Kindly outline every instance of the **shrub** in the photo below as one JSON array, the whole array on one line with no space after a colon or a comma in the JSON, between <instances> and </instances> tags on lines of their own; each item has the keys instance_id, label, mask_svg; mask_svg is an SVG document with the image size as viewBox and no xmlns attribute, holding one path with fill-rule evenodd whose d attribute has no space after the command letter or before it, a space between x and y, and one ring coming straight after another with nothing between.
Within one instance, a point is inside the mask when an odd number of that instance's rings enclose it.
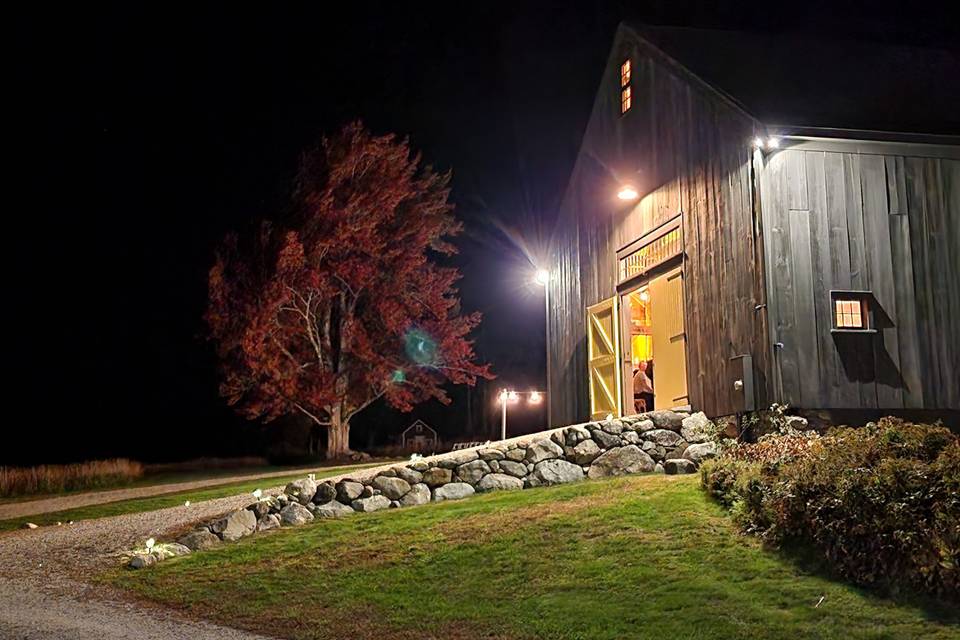
<instances>
[{"instance_id":1,"label":"shrub","mask_svg":"<svg viewBox=\"0 0 960 640\"><path fill-rule=\"evenodd\" d=\"M737 445L701 468L702 486L731 510L739 526L775 544L798 541L812 544L838 573L858 583L896 588L901 582L956 599L960 589L960 441L944 427L909 423L889 417L861 428L837 428L821 438L812 434L772 436L752 445Z\"/></svg>"},{"instance_id":2,"label":"shrub","mask_svg":"<svg viewBox=\"0 0 960 640\"><path fill-rule=\"evenodd\" d=\"M143 476L143 466L138 462L125 459L111 459L63 465L42 465L28 468L16 467L0 467L0 497L7 497L59 492L73 490L98 488L119 485Z\"/></svg>"}]
</instances>

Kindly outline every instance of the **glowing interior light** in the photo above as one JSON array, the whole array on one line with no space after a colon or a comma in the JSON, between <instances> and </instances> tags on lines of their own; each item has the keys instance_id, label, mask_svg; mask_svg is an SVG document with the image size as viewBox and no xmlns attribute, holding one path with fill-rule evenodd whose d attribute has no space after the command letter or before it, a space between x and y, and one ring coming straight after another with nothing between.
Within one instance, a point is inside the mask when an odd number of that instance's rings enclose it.
<instances>
[{"instance_id":1,"label":"glowing interior light","mask_svg":"<svg viewBox=\"0 0 960 640\"><path fill-rule=\"evenodd\" d=\"M767 149L775 149L779 148L780 143L779 138L775 137L769 137L767 143Z\"/></svg>"},{"instance_id":2,"label":"glowing interior light","mask_svg":"<svg viewBox=\"0 0 960 640\"><path fill-rule=\"evenodd\" d=\"M549 272L544 269L538 269L535 274L534 278L536 283L542 286L544 286L548 283L549 279Z\"/></svg>"},{"instance_id":3,"label":"glowing interior light","mask_svg":"<svg viewBox=\"0 0 960 640\"><path fill-rule=\"evenodd\" d=\"M633 186L629 185L623 185L617 193L617 197L621 200L629 201L637 199L639 195L637 191Z\"/></svg>"},{"instance_id":4,"label":"glowing interior light","mask_svg":"<svg viewBox=\"0 0 960 640\"><path fill-rule=\"evenodd\" d=\"M519 399L518 393L514 391L510 391L507 395L507 399L511 402L517 402Z\"/></svg>"},{"instance_id":5,"label":"glowing interior light","mask_svg":"<svg viewBox=\"0 0 960 640\"><path fill-rule=\"evenodd\" d=\"M640 301L646 302L649 301L650 297L649 292L645 290L639 294Z\"/></svg>"},{"instance_id":6,"label":"glowing interior light","mask_svg":"<svg viewBox=\"0 0 960 640\"><path fill-rule=\"evenodd\" d=\"M532 404L537 404L541 402L542 398L541 394L536 391L530 392L529 401Z\"/></svg>"}]
</instances>

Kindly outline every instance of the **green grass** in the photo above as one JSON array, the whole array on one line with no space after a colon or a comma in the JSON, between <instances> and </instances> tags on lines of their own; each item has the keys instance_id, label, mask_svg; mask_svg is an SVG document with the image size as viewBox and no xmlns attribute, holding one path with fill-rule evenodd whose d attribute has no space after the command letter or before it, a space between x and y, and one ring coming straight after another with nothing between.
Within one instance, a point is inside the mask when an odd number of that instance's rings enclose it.
<instances>
[{"instance_id":1,"label":"green grass","mask_svg":"<svg viewBox=\"0 0 960 640\"><path fill-rule=\"evenodd\" d=\"M74 521L136 513L182 505L187 499L193 503L251 492L258 488L265 488L282 485L306 475L301 474L230 483L148 497L138 498L76 508L67 510L0 520L0 532L19 528L27 521L43 526L63 522ZM371 464L320 468L315 472L318 479L348 472L366 467L384 464L383 461Z\"/></svg>"},{"instance_id":2,"label":"green grass","mask_svg":"<svg viewBox=\"0 0 960 640\"><path fill-rule=\"evenodd\" d=\"M168 561L142 572L116 570L104 578L143 597L183 609L196 616L287 638L411 638L607 639L638 638L758 639L837 638L960 638L957 615L929 601L893 601L817 574L737 533L723 510L703 496L694 477L645 476L586 482L557 487L482 495L471 499L375 513L266 533L214 550Z\"/></svg>"}]
</instances>

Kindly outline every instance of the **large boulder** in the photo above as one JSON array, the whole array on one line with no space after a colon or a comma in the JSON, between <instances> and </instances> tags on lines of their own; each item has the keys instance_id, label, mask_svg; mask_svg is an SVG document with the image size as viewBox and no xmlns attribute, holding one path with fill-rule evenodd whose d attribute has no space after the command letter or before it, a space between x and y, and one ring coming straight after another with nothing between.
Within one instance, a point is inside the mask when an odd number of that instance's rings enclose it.
<instances>
[{"instance_id":1,"label":"large boulder","mask_svg":"<svg viewBox=\"0 0 960 640\"><path fill-rule=\"evenodd\" d=\"M581 480L585 477L581 466L565 460L554 459L540 462L535 467L530 480L530 486L536 486L562 484Z\"/></svg>"},{"instance_id":2,"label":"large boulder","mask_svg":"<svg viewBox=\"0 0 960 640\"><path fill-rule=\"evenodd\" d=\"M355 513L353 508L336 500L332 500L325 503L317 505L313 512L315 517L322 518L337 518Z\"/></svg>"},{"instance_id":3,"label":"large boulder","mask_svg":"<svg viewBox=\"0 0 960 640\"><path fill-rule=\"evenodd\" d=\"M457 467L456 472L461 481L474 485L486 474L491 472L490 467L486 461L478 459L464 464Z\"/></svg>"},{"instance_id":4,"label":"large boulder","mask_svg":"<svg viewBox=\"0 0 960 640\"><path fill-rule=\"evenodd\" d=\"M571 454L567 456L577 464L582 466L589 465L593 460L599 456L601 452L599 447L593 439L586 439L579 443L573 448Z\"/></svg>"},{"instance_id":5,"label":"large boulder","mask_svg":"<svg viewBox=\"0 0 960 640\"><path fill-rule=\"evenodd\" d=\"M527 473L527 467L522 463L509 460L503 460L498 462L498 465L501 471L517 478L523 478Z\"/></svg>"},{"instance_id":6,"label":"large boulder","mask_svg":"<svg viewBox=\"0 0 960 640\"><path fill-rule=\"evenodd\" d=\"M251 534L255 531L257 520L255 515L250 511L246 509L242 509L233 512L215 522L210 526L210 530L221 537L225 541L234 541Z\"/></svg>"},{"instance_id":7,"label":"large boulder","mask_svg":"<svg viewBox=\"0 0 960 640\"><path fill-rule=\"evenodd\" d=\"M682 426L683 419L687 415L668 410L660 410L647 413L647 416L654 424L658 429L667 429L679 432Z\"/></svg>"},{"instance_id":8,"label":"large boulder","mask_svg":"<svg viewBox=\"0 0 960 640\"><path fill-rule=\"evenodd\" d=\"M511 490L523 488L523 481L515 476L499 473L491 473L484 476L477 485L477 490L482 491Z\"/></svg>"},{"instance_id":9,"label":"large boulder","mask_svg":"<svg viewBox=\"0 0 960 640\"><path fill-rule=\"evenodd\" d=\"M352 502L352 506L355 511L362 512L371 512L376 511L390 507L391 503L390 499L383 495L378 494L373 496L357 499Z\"/></svg>"},{"instance_id":10,"label":"large boulder","mask_svg":"<svg viewBox=\"0 0 960 640\"><path fill-rule=\"evenodd\" d=\"M478 459L478 454L476 450L468 449L454 452L438 460L437 465L443 468L452 469L472 461Z\"/></svg>"},{"instance_id":11,"label":"large boulder","mask_svg":"<svg viewBox=\"0 0 960 640\"><path fill-rule=\"evenodd\" d=\"M351 504L353 500L358 499L362 494L365 485L358 482L350 480L342 480L336 484L337 500L345 504Z\"/></svg>"},{"instance_id":12,"label":"large boulder","mask_svg":"<svg viewBox=\"0 0 960 640\"><path fill-rule=\"evenodd\" d=\"M653 442L655 444L667 448L671 448L677 446L683 439L677 432L665 429L654 429L643 434L643 438L647 441Z\"/></svg>"},{"instance_id":13,"label":"large boulder","mask_svg":"<svg viewBox=\"0 0 960 640\"><path fill-rule=\"evenodd\" d=\"M188 533L178 539L178 543L193 551L205 550L215 547L221 543L220 538L206 529L200 529Z\"/></svg>"},{"instance_id":14,"label":"large boulder","mask_svg":"<svg viewBox=\"0 0 960 640\"><path fill-rule=\"evenodd\" d=\"M178 543L166 543L155 546L153 553L157 558L159 560L163 560L190 554L191 550L185 545Z\"/></svg>"},{"instance_id":15,"label":"large boulder","mask_svg":"<svg viewBox=\"0 0 960 640\"><path fill-rule=\"evenodd\" d=\"M624 425L622 421L618 419L610 419L599 423L601 430L609 434L618 435L622 433L624 429Z\"/></svg>"},{"instance_id":16,"label":"large boulder","mask_svg":"<svg viewBox=\"0 0 960 640\"><path fill-rule=\"evenodd\" d=\"M707 459L715 457L718 453L716 444L713 442L706 442L691 445L686 449L683 455L684 458L692 461L698 465Z\"/></svg>"},{"instance_id":17,"label":"large boulder","mask_svg":"<svg viewBox=\"0 0 960 640\"><path fill-rule=\"evenodd\" d=\"M544 438L531 443L527 448L525 458L526 462L535 464L543 460L559 458L563 455L563 449L550 439Z\"/></svg>"},{"instance_id":18,"label":"large boulder","mask_svg":"<svg viewBox=\"0 0 960 640\"><path fill-rule=\"evenodd\" d=\"M525 459L526 453L526 447L513 447L515 448L508 449L505 453L505 458L510 461L521 462Z\"/></svg>"},{"instance_id":19,"label":"large boulder","mask_svg":"<svg viewBox=\"0 0 960 640\"><path fill-rule=\"evenodd\" d=\"M474 487L469 484L460 482L454 482L442 486L435 489L433 493L433 500L436 501L459 499L467 497L475 493Z\"/></svg>"},{"instance_id":20,"label":"large boulder","mask_svg":"<svg viewBox=\"0 0 960 640\"><path fill-rule=\"evenodd\" d=\"M655 462L650 456L635 445L629 445L609 450L594 460L589 469L588 478L600 478L652 471L655 466Z\"/></svg>"},{"instance_id":21,"label":"large boulder","mask_svg":"<svg viewBox=\"0 0 960 640\"><path fill-rule=\"evenodd\" d=\"M609 449L621 446L622 442L621 438L616 435L610 434L600 429L595 428L590 430L593 440L603 449Z\"/></svg>"},{"instance_id":22,"label":"large boulder","mask_svg":"<svg viewBox=\"0 0 960 640\"><path fill-rule=\"evenodd\" d=\"M309 478L306 478L290 482L285 488L284 493L301 504L305 505L311 502L317 490L317 485L315 481Z\"/></svg>"},{"instance_id":23,"label":"large boulder","mask_svg":"<svg viewBox=\"0 0 960 640\"><path fill-rule=\"evenodd\" d=\"M277 514L269 513L258 519L256 531L261 532L280 527L281 525L280 519Z\"/></svg>"},{"instance_id":24,"label":"large boulder","mask_svg":"<svg viewBox=\"0 0 960 640\"><path fill-rule=\"evenodd\" d=\"M314 520L314 517L311 511L298 502L292 502L281 510L280 515L281 524L295 526L305 524Z\"/></svg>"},{"instance_id":25,"label":"large boulder","mask_svg":"<svg viewBox=\"0 0 960 640\"><path fill-rule=\"evenodd\" d=\"M568 446L573 447L582 442L591 438L589 430L584 425L576 425L567 428L563 432L565 443Z\"/></svg>"},{"instance_id":26,"label":"large boulder","mask_svg":"<svg viewBox=\"0 0 960 640\"><path fill-rule=\"evenodd\" d=\"M271 501L268 499L262 499L245 507L254 513L255 516L258 520L267 514L271 512Z\"/></svg>"},{"instance_id":27,"label":"large boulder","mask_svg":"<svg viewBox=\"0 0 960 640\"><path fill-rule=\"evenodd\" d=\"M401 467L395 467L396 476L402 479L412 486L422 481L422 472L416 470L408 467L399 466Z\"/></svg>"},{"instance_id":28,"label":"large boulder","mask_svg":"<svg viewBox=\"0 0 960 640\"><path fill-rule=\"evenodd\" d=\"M681 458L679 459L667 459L663 464L664 470L666 474L686 474L695 473L697 466L693 461Z\"/></svg>"},{"instance_id":29,"label":"large boulder","mask_svg":"<svg viewBox=\"0 0 960 640\"><path fill-rule=\"evenodd\" d=\"M698 412L682 420L681 435L689 444L703 443L711 439L711 434L713 427L711 421L707 418L703 412Z\"/></svg>"},{"instance_id":30,"label":"large boulder","mask_svg":"<svg viewBox=\"0 0 960 640\"><path fill-rule=\"evenodd\" d=\"M330 481L325 481L317 484L317 488L312 500L317 504L324 504L336 499L337 493L334 483Z\"/></svg>"},{"instance_id":31,"label":"large boulder","mask_svg":"<svg viewBox=\"0 0 960 640\"><path fill-rule=\"evenodd\" d=\"M648 419L644 419L638 421L633 424L633 429L637 432L641 434L656 428L656 426L652 420Z\"/></svg>"},{"instance_id":32,"label":"large boulder","mask_svg":"<svg viewBox=\"0 0 960 640\"><path fill-rule=\"evenodd\" d=\"M505 456L503 451L495 448L487 448L479 451L478 454L481 460L490 461L496 460L498 461L504 459Z\"/></svg>"},{"instance_id":33,"label":"large boulder","mask_svg":"<svg viewBox=\"0 0 960 640\"><path fill-rule=\"evenodd\" d=\"M372 486L379 491L390 500L398 500L410 490L410 484L401 478L380 475L373 479Z\"/></svg>"},{"instance_id":34,"label":"large boulder","mask_svg":"<svg viewBox=\"0 0 960 640\"><path fill-rule=\"evenodd\" d=\"M401 498L400 503L403 506L414 506L424 504L431 500L431 493L429 487L424 483L419 483L412 486L409 492Z\"/></svg>"},{"instance_id":35,"label":"large boulder","mask_svg":"<svg viewBox=\"0 0 960 640\"><path fill-rule=\"evenodd\" d=\"M447 484L452 481L452 470L439 467L433 467L422 473L422 482L426 484L431 488Z\"/></svg>"}]
</instances>

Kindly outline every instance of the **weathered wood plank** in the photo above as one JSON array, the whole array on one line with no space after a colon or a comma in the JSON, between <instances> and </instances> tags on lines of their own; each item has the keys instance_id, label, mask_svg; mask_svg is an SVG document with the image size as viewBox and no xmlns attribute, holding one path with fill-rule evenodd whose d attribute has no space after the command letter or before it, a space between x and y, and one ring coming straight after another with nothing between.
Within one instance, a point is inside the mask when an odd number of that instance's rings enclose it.
<instances>
[{"instance_id":1,"label":"weathered wood plank","mask_svg":"<svg viewBox=\"0 0 960 640\"><path fill-rule=\"evenodd\" d=\"M850 258L850 247L847 228L847 222L844 155L840 153L830 152L824 155L824 201L828 228L830 260L830 277L833 289L851 289ZM859 408L860 391L858 382L850 379L846 374L834 341L831 341L830 350L833 362L832 397L838 408Z\"/></svg>"},{"instance_id":2,"label":"weathered wood plank","mask_svg":"<svg viewBox=\"0 0 960 640\"><path fill-rule=\"evenodd\" d=\"M850 263L851 288L858 290L870 290L870 277L865 248L863 212L863 198L861 180L861 156L857 154L844 154L844 180L846 207L847 229ZM854 344L840 351L840 359L849 380L856 382L859 393L859 406L863 408L876 408L876 381L866 378L864 371L872 368L872 355L870 363L863 362L865 355Z\"/></svg>"},{"instance_id":3,"label":"weathered wood plank","mask_svg":"<svg viewBox=\"0 0 960 640\"><path fill-rule=\"evenodd\" d=\"M901 389L896 301L894 287L889 231L887 191L884 156L864 155L861 159L861 179L862 183L864 236L868 268L870 273L871 288L876 303L873 313L879 340L875 341L876 388L878 408L902 408L903 404Z\"/></svg>"},{"instance_id":4,"label":"weathered wood plank","mask_svg":"<svg viewBox=\"0 0 960 640\"><path fill-rule=\"evenodd\" d=\"M810 254L812 293L814 312L814 334L817 341L817 372L818 390L816 399L803 399L808 406L839 407L835 390L839 364L836 359L836 350L831 336L832 314L830 291L833 286L830 235L826 198L825 152L804 152L807 181L809 213Z\"/></svg>"},{"instance_id":5,"label":"weathered wood plank","mask_svg":"<svg viewBox=\"0 0 960 640\"><path fill-rule=\"evenodd\" d=\"M819 380L818 369L820 362L816 326L816 309L814 303L813 266L811 256L810 211L790 209L789 214L789 228L794 281L795 337L794 347L796 354L799 377L800 407L815 407L820 405Z\"/></svg>"},{"instance_id":6,"label":"weathered wood plank","mask_svg":"<svg viewBox=\"0 0 960 640\"><path fill-rule=\"evenodd\" d=\"M808 209L806 169L802 153L787 151L781 152L784 158L785 170L787 203L789 209L804 210Z\"/></svg>"}]
</instances>

